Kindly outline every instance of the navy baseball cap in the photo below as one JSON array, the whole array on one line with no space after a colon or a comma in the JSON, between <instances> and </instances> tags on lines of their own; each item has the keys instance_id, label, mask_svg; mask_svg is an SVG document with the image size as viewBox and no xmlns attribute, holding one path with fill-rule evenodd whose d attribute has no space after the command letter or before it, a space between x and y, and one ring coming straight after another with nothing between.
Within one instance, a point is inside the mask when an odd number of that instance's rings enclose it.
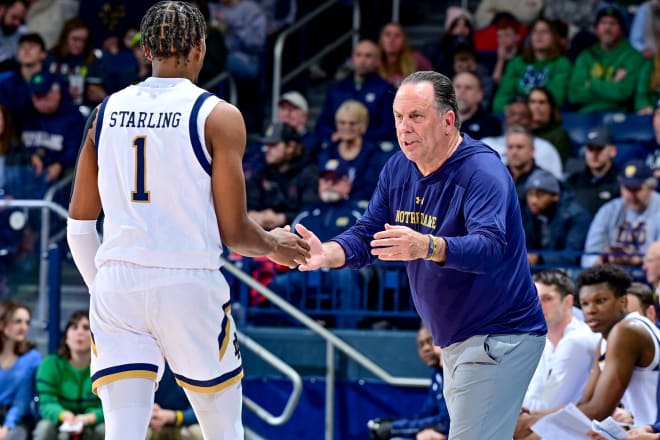
<instances>
[{"instance_id":1,"label":"navy baseball cap","mask_svg":"<svg viewBox=\"0 0 660 440\"><path fill-rule=\"evenodd\" d=\"M525 185L525 191L532 189L536 189L544 191L549 193L556 194L560 194L560 186L558 180L551 173L547 171L542 169L538 169L531 174L528 179Z\"/></svg>"},{"instance_id":2,"label":"navy baseball cap","mask_svg":"<svg viewBox=\"0 0 660 440\"><path fill-rule=\"evenodd\" d=\"M52 89L54 84L58 84L58 79L55 74L46 71L42 71L33 75L28 85L30 90L31 94L40 95L44 95Z\"/></svg>"},{"instance_id":3,"label":"navy baseball cap","mask_svg":"<svg viewBox=\"0 0 660 440\"><path fill-rule=\"evenodd\" d=\"M587 132L586 141L586 145L593 146L603 148L609 145L612 145L612 141L610 132L608 128L604 126L599 126L592 129Z\"/></svg>"},{"instance_id":4,"label":"navy baseball cap","mask_svg":"<svg viewBox=\"0 0 660 440\"><path fill-rule=\"evenodd\" d=\"M635 188L640 188L644 183L647 180L653 176L653 172L649 166L644 161L638 160L632 160L625 165L622 172L619 177L619 182L626 187Z\"/></svg>"},{"instance_id":5,"label":"navy baseball cap","mask_svg":"<svg viewBox=\"0 0 660 440\"><path fill-rule=\"evenodd\" d=\"M329 159L324 165L323 169L321 170L320 177L325 178L340 178L344 176L349 176L350 174L349 168L346 165L346 163L337 159Z\"/></svg>"}]
</instances>

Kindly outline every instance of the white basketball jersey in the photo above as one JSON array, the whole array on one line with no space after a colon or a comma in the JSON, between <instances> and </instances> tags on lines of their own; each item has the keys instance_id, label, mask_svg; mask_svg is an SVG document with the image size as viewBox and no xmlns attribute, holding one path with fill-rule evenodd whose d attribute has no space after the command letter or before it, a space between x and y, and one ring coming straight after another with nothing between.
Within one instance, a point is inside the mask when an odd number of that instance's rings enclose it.
<instances>
[{"instance_id":1,"label":"white basketball jersey","mask_svg":"<svg viewBox=\"0 0 660 440\"><path fill-rule=\"evenodd\" d=\"M205 121L219 99L183 78L152 78L137 85L130 86L108 97L101 106L97 118L96 143L98 167L98 183L104 214L103 240L95 259L96 266L100 267L107 261L124 261L147 267L219 269L222 246L211 193L211 159L204 140Z\"/></svg>"},{"instance_id":2,"label":"white basketball jersey","mask_svg":"<svg viewBox=\"0 0 660 440\"><path fill-rule=\"evenodd\" d=\"M658 409L657 396L660 385L658 382L660 378L659 367L660 369L660 331L653 322L636 312L627 314L624 319L634 320L640 322L649 333L654 345L654 356L652 361L647 367L635 367L632 374L630 381L621 399L624 408L631 412L635 421L635 425L649 425L655 422ZM599 364L601 371L604 367L603 357L606 352L606 339L601 344L601 360Z\"/></svg>"}]
</instances>

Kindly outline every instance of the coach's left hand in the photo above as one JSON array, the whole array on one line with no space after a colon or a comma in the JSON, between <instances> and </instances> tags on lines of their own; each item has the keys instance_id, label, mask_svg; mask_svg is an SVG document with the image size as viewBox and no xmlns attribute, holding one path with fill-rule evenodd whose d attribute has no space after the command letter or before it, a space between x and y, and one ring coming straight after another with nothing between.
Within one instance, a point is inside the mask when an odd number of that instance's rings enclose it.
<instances>
[{"instance_id":1,"label":"coach's left hand","mask_svg":"<svg viewBox=\"0 0 660 440\"><path fill-rule=\"evenodd\" d=\"M430 237L413 230L409 227L396 225L392 226L385 223L385 230L374 234L374 240L371 241L371 254L384 261L407 261L422 258L426 258L428 254Z\"/></svg>"}]
</instances>

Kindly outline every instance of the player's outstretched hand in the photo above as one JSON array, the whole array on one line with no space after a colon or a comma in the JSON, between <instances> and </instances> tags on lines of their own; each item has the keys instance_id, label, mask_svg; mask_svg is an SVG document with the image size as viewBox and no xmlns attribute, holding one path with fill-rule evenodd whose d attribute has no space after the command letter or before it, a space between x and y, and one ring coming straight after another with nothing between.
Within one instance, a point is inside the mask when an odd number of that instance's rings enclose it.
<instances>
[{"instance_id":1,"label":"player's outstretched hand","mask_svg":"<svg viewBox=\"0 0 660 440\"><path fill-rule=\"evenodd\" d=\"M322 244L318 237L311 231L301 224L296 224L296 230L301 236L310 246L310 256L305 263L300 265L298 269L302 271L310 271L318 269L323 266L324 260L325 260L323 252Z\"/></svg>"},{"instance_id":2,"label":"player's outstretched hand","mask_svg":"<svg viewBox=\"0 0 660 440\"><path fill-rule=\"evenodd\" d=\"M275 237L277 242L277 246L276 250L267 256L273 262L293 268L305 263L310 257L310 246L308 242L290 231L290 226L272 229L269 233Z\"/></svg>"},{"instance_id":3,"label":"player's outstretched hand","mask_svg":"<svg viewBox=\"0 0 660 440\"><path fill-rule=\"evenodd\" d=\"M404 226L385 224L385 230L374 233L374 240L371 241L371 251L372 255L377 256L380 260L389 261L407 261L425 257L428 255L429 237Z\"/></svg>"}]
</instances>

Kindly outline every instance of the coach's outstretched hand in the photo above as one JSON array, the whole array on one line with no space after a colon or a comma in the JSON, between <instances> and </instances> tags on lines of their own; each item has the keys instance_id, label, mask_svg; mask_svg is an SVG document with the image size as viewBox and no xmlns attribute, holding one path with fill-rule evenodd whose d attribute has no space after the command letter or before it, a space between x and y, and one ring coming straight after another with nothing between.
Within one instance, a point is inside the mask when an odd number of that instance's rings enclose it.
<instances>
[{"instance_id":1,"label":"coach's outstretched hand","mask_svg":"<svg viewBox=\"0 0 660 440\"><path fill-rule=\"evenodd\" d=\"M305 263L310 257L310 246L307 241L299 237L290 231L290 226L287 226L275 228L269 232L277 241L277 246L276 250L266 256L273 262L293 268Z\"/></svg>"},{"instance_id":2,"label":"coach's outstretched hand","mask_svg":"<svg viewBox=\"0 0 660 440\"><path fill-rule=\"evenodd\" d=\"M298 269L302 271L310 271L318 269L323 266L325 258L321 241L319 239L314 233L299 223L296 226L296 230L309 245L310 252L310 256L305 263L300 265Z\"/></svg>"}]
</instances>

